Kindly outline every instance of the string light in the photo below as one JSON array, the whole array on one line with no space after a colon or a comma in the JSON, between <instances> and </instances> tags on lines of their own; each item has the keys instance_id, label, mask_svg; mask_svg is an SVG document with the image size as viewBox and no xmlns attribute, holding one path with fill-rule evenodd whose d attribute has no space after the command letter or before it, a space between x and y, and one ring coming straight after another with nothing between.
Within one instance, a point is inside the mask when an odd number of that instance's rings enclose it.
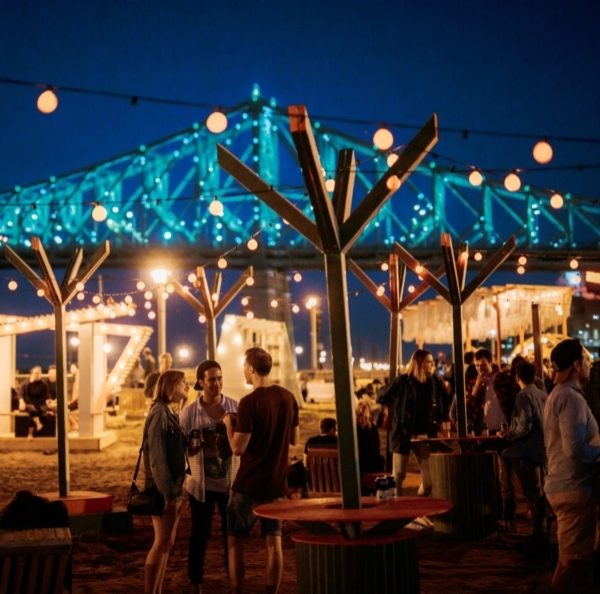
<instances>
[{"instance_id":1,"label":"string light","mask_svg":"<svg viewBox=\"0 0 600 594\"><path fill-rule=\"evenodd\" d=\"M249 239L247 243L247 248L251 251L255 251L258 247L258 241L254 238L253 237Z\"/></svg>"},{"instance_id":2,"label":"string light","mask_svg":"<svg viewBox=\"0 0 600 594\"><path fill-rule=\"evenodd\" d=\"M84 283L80 282L77 282L76 285L76 290L80 292L84 291L85 286Z\"/></svg>"},{"instance_id":3,"label":"string light","mask_svg":"<svg viewBox=\"0 0 600 594\"><path fill-rule=\"evenodd\" d=\"M241 305L245 307L246 306L249 304L249 298L247 297L243 297L241 300Z\"/></svg>"},{"instance_id":4,"label":"string light","mask_svg":"<svg viewBox=\"0 0 600 594\"><path fill-rule=\"evenodd\" d=\"M326 190L331 193L332 192L334 191L335 187L335 180L331 178L328 178L325 183Z\"/></svg>"},{"instance_id":5,"label":"string light","mask_svg":"<svg viewBox=\"0 0 600 594\"><path fill-rule=\"evenodd\" d=\"M78 292L76 296L77 300L82 301L85 299L85 294L81 292Z\"/></svg>"},{"instance_id":6,"label":"string light","mask_svg":"<svg viewBox=\"0 0 600 594\"><path fill-rule=\"evenodd\" d=\"M387 157L386 162L388 167L392 167L399 157L396 153L390 153Z\"/></svg>"},{"instance_id":7,"label":"string light","mask_svg":"<svg viewBox=\"0 0 600 594\"><path fill-rule=\"evenodd\" d=\"M387 262L383 262L380 267L382 271L386 272L387 271L389 270L389 264Z\"/></svg>"},{"instance_id":8,"label":"string light","mask_svg":"<svg viewBox=\"0 0 600 594\"><path fill-rule=\"evenodd\" d=\"M8 283L8 289L11 291L15 291L18 287L18 283L14 280L10 280Z\"/></svg>"},{"instance_id":9,"label":"string light","mask_svg":"<svg viewBox=\"0 0 600 594\"><path fill-rule=\"evenodd\" d=\"M519 275L523 275L525 272L525 267L523 266L518 266L516 270L516 271Z\"/></svg>"},{"instance_id":10,"label":"string light","mask_svg":"<svg viewBox=\"0 0 600 594\"><path fill-rule=\"evenodd\" d=\"M507 174L504 180L504 186L508 191L513 192L518 191L521 187L521 181L518 175L514 172L509 172L511 173Z\"/></svg>"},{"instance_id":11,"label":"string light","mask_svg":"<svg viewBox=\"0 0 600 594\"><path fill-rule=\"evenodd\" d=\"M92 299L92 302L97 305L98 304L102 301L102 299L100 295L94 295Z\"/></svg>"},{"instance_id":12,"label":"string light","mask_svg":"<svg viewBox=\"0 0 600 594\"><path fill-rule=\"evenodd\" d=\"M414 285L409 285L407 289L408 293L414 293L415 289Z\"/></svg>"},{"instance_id":13,"label":"string light","mask_svg":"<svg viewBox=\"0 0 600 594\"><path fill-rule=\"evenodd\" d=\"M196 282L197 281L197 277L196 274L192 273L190 273L187 277L188 282L192 283L192 284Z\"/></svg>"},{"instance_id":14,"label":"string light","mask_svg":"<svg viewBox=\"0 0 600 594\"><path fill-rule=\"evenodd\" d=\"M138 291L143 291L145 288L145 283L141 280L137 282L136 287Z\"/></svg>"},{"instance_id":15,"label":"string light","mask_svg":"<svg viewBox=\"0 0 600 594\"><path fill-rule=\"evenodd\" d=\"M249 286L253 286L255 282L253 277L248 277L246 280L246 285Z\"/></svg>"},{"instance_id":16,"label":"string light","mask_svg":"<svg viewBox=\"0 0 600 594\"><path fill-rule=\"evenodd\" d=\"M144 306L144 308L148 310L152 309L152 303L149 301L145 301Z\"/></svg>"},{"instance_id":17,"label":"string light","mask_svg":"<svg viewBox=\"0 0 600 594\"><path fill-rule=\"evenodd\" d=\"M386 187L391 191L396 191L400 188L401 184L401 182L398 176L396 175L392 175L386 179Z\"/></svg>"},{"instance_id":18,"label":"string light","mask_svg":"<svg viewBox=\"0 0 600 594\"><path fill-rule=\"evenodd\" d=\"M198 321L200 324L204 324L206 321L206 316L202 314L198 317Z\"/></svg>"},{"instance_id":19,"label":"string light","mask_svg":"<svg viewBox=\"0 0 600 594\"><path fill-rule=\"evenodd\" d=\"M550 204L552 208L557 209L561 209L564 204L564 200L561 194L557 193L553 193L550 199Z\"/></svg>"},{"instance_id":20,"label":"string light","mask_svg":"<svg viewBox=\"0 0 600 594\"><path fill-rule=\"evenodd\" d=\"M544 139L537 142L534 146L532 152L533 157L535 161L541 164L547 164L552 160L553 156L553 151L552 147L549 143L545 137Z\"/></svg>"},{"instance_id":21,"label":"string light","mask_svg":"<svg viewBox=\"0 0 600 594\"><path fill-rule=\"evenodd\" d=\"M373 143L377 149L385 151L391 148L393 144L394 140L393 135L389 129L385 127L381 127L373 134Z\"/></svg>"},{"instance_id":22,"label":"string light","mask_svg":"<svg viewBox=\"0 0 600 594\"><path fill-rule=\"evenodd\" d=\"M300 283L302 280L302 275L300 272L296 272L293 276L293 280L297 283Z\"/></svg>"},{"instance_id":23,"label":"string light","mask_svg":"<svg viewBox=\"0 0 600 594\"><path fill-rule=\"evenodd\" d=\"M277 308L279 304L277 299L272 299L270 303L271 308L275 309L276 308Z\"/></svg>"},{"instance_id":24,"label":"string light","mask_svg":"<svg viewBox=\"0 0 600 594\"><path fill-rule=\"evenodd\" d=\"M210 204L208 209L210 214L214 216L219 217L223 216L224 212L224 207L222 202L220 202L216 195L213 200Z\"/></svg>"},{"instance_id":25,"label":"string light","mask_svg":"<svg viewBox=\"0 0 600 594\"><path fill-rule=\"evenodd\" d=\"M247 313L246 311L246 318L250 320L254 319L254 313L252 311L248 311Z\"/></svg>"},{"instance_id":26,"label":"string light","mask_svg":"<svg viewBox=\"0 0 600 594\"><path fill-rule=\"evenodd\" d=\"M152 310L148 312L148 318L152 320L156 318L156 313Z\"/></svg>"},{"instance_id":27,"label":"string light","mask_svg":"<svg viewBox=\"0 0 600 594\"><path fill-rule=\"evenodd\" d=\"M219 269L223 269L227 268L228 264L226 258L222 257L220 258L219 258L217 262L217 266Z\"/></svg>"},{"instance_id":28,"label":"string light","mask_svg":"<svg viewBox=\"0 0 600 594\"><path fill-rule=\"evenodd\" d=\"M153 294L152 291L145 291L144 296L145 299L149 301L153 298Z\"/></svg>"},{"instance_id":29,"label":"string light","mask_svg":"<svg viewBox=\"0 0 600 594\"><path fill-rule=\"evenodd\" d=\"M48 87L38 97L36 103L37 108L41 113L46 114L51 114L57 109L58 105L58 98L52 88Z\"/></svg>"},{"instance_id":30,"label":"string light","mask_svg":"<svg viewBox=\"0 0 600 594\"><path fill-rule=\"evenodd\" d=\"M300 308L297 304L293 304L292 307L292 313L297 314L300 312Z\"/></svg>"},{"instance_id":31,"label":"string light","mask_svg":"<svg viewBox=\"0 0 600 594\"><path fill-rule=\"evenodd\" d=\"M475 187L477 187L481 185L483 181L483 177L481 173L478 169L473 169L470 173L468 177L469 182Z\"/></svg>"},{"instance_id":32,"label":"string light","mask_svg":"<svg viewBox=\"0 0 600 594\"><path fill-rule=\"evenodd\" d=\"M96 202L92 211L92 219L97 222L102 222L106 220L107 216L107 209L100 203Z\"/></svg>"},{"instance_id":33,"label":"string light","mask_svg":"<svg viewBox=\"0 0 600 594\"><path fill-rule=\"evenodd\" d=\"M576 258L572 258L569 263L569 267L573 270L577 270L579 267L579 263L577 259Z\"/></svg>"},{"instance_id":34,"label":"string light","mask_svg":"<svg viewBox=\"0 0 600 594\"><path fill-rule=\"evenodd\" d=\"M45 296L45 290L41 288L40 288L36 291L36 295L41 298Z\"/></svg>"},{"instance_id":35,"label":"string light","mask_svg":"<svg viewBox=\"0 0 600 594\"><path fill-rule=\"evenodd\" d=\"M475 252L474 257L473 255L475 261L480 261L484 258L483 257L482 253L478 251L479 252Z\"/></svg>"},{"instance_id":36,"label":"string light","mask_svg":"<svg viewBox=\"0 0 600 594\"><path fill-rule=\"evenodd\" d=\"M219 134L223 132L227 129L228 123L227 117L221 110L217 109L210 114L206 120L206 124L207 128L211 133L215 134Z\"/></svg>"},{"instance_id":37,"label":"string light","mask_svg":"<svg viewBox=\"0 0 600 594\"><path fill-rule=\"evenodd\" d=\"M377 287L376 294L378 296L383 296L385 293L385 287L382 285L381 285Z\"/></svg>"},{"instance_id":38,"label":"string light","mask_svg":"<svg viewBox=\"0 0 600 594\"><path fill-rule=\"evenodd\" d=\"M523 255L518 258L518 264L522 266L524 266L527 262L527 257Z\"/></svg>"}]
</instances>

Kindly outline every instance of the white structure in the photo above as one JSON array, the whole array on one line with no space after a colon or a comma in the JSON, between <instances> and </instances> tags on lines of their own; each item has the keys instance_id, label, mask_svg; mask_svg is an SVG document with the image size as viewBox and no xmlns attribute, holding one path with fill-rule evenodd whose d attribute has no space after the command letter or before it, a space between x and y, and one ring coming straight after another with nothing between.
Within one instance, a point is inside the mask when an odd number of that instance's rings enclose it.
<instances>
[{"instance_id":1,"label":"white structure","mask_svg":"<svg viewBox=\"0 0 600 594\"><path fill-rule=\"evenodd\" d=\"M292 392L301 406L302 402L296 373L297 371L296 360L292 350L286 326L284 322L256 318L252 319L229 314L225 316L221 329L220 338L217 349L217 359L223 369L224 383L224 393L234 398L239 399L251 391L251 387L245 383L243 371L244 354L247 348L260 347L269 352L273 359L273 365L271 376L273 382L286 388Z\"/></svg>"}]
</instances>

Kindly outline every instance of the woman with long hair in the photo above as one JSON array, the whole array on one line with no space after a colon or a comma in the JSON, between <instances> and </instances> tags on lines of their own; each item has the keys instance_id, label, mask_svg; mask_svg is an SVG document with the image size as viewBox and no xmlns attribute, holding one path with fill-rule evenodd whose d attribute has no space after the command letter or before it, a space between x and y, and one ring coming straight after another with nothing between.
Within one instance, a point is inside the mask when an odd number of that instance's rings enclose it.
<instances>
[{"instance_id":1,"label":"woman with long hair","mask_svg":"<svg viewBox=\"0 0 600 594\"><path fill-rule=\"evenodd\" d=\"M154 532L154 541L145 561L144 594L157 594L161 593L169 553L174 541L183 499L183 484L186 470L185 441L175 409L186 396L188 388L184 373L178 370L167 370L160 375L156 384L153 401L144 426L143 450L145 473L145 489L155 487L163 498L152 517Z\"/></svg>"},{"instance_id":2,"label":"woman with long hair","mask_svg":"<svg viewBox=\"0 0 600 594\"><path fill-rule=\"evenodd\" d=\"M381 472L384 468L384 461L380 451L380 441L377 427L373 420L372 411L372 404L368 396L362 398L357 402L356 409L357 435L357 442L359 458L359 467L361 476L367 473Z\"/></svg>"},{"instance_id":3,"label":"woman with long hair","mask_svg":"<svg viewBox=\"0 0 600 594\"><path fill-rule=\"evenodd\" d=\"M447 394L441 380L434 372L435 366L432 354L428 350L418 349L412 355L405 374L398 376L379 397L379 403L388 407L389 420L388 433L390 449L393 455L392 460L398 495L402 495L402 484L406 476L410 451L415 454L421 470L421 484L417 494L426 496L430 495L432 487L429 463L430 451L428 442L411 442L412 438L418 436L428 437L436 434L439 423L447 418L444 401Z\"/></svg>"}]
</instances>

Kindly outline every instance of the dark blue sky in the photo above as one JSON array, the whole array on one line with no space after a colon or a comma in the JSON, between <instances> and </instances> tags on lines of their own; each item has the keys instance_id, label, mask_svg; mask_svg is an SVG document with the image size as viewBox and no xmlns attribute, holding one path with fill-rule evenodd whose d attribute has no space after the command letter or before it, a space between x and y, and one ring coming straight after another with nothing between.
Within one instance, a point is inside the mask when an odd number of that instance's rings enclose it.
<instances>
[{"instance_id":1,"label":"dark blue sky","mask_svg":"<svg viewBox=\"0 0 600 594\"><path fill-rule=\"evenodd\" d=\"M0 77L58 84L60 107L54 115L44 116L35 111L35 89L0 84L0 190L25 184L95 163L170 134L206 117L209 110L140 103L134 108L127 101L59 92L62 85L228 106L248 99L253 83L259 83L264 95L277 97L278 104L305 103L310 113L381 122L421 123L437 111L442 129L437 151L443 156L485 168L533 168L530 139L469 135L468 140L443 130L444 126L470 130L481 129L555 136L600 138L598 102L600 95L600 5L592 0L418 1L306 1L206 2L198 0L111 0L61 1L4 0L0 6L0 36L3 48L0 60ZM589 198L598 198L598 169L589 171L525 173L526 182ZM600 163L600 143L556 142L553 166ZM382 310L382 327L366 339L384 351L387 343L386 317ZM8 271L0 271L0 301L17 306L4 289ZM347 127L354 134L368 140L374 130L368 125Z\"/></svg>"}]
</instances>

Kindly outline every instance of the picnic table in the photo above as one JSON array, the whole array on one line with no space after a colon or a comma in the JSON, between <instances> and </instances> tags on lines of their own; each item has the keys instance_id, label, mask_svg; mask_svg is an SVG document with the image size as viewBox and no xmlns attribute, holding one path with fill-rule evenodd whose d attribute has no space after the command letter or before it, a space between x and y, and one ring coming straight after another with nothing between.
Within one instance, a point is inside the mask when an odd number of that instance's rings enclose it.
<instances>
[{"instance_id":1,"label":"picnic table","mask_svg":"<svg viewBox=\"0 0 600 594\"><path fill-rule=\"evenodd\" d=\"M419 592L419 574L415 538L418 532L404 528L417 517L435 515L447 512L453 506L450 502L440 499L420 497L397 497L382 501L370 496L363 496L361 500L361 507L352 509L343 508L341 497L329 497L282 501L259 505L254 511L260 517L297 522L307 531L294 536L297 558L298 593L307 594L312 593L327 594L339 593L356 594L373 591L383 594Z\"/></svg>"}]
</instances>

